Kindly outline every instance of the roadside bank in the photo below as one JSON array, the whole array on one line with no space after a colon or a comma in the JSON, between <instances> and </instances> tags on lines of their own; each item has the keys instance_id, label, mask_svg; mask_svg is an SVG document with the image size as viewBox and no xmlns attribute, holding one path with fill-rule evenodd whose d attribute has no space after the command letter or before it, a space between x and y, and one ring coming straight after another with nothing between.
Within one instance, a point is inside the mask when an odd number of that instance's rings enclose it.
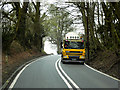
<instances>
[{"instance_id":1,"label":"roadside bank","mask_svg":"<svg viewBox=\"0 0 120 90\"><path fill-rule=\"evenodd\" d=\"M88 65L102 72L114 77L120 80L120 71L119 73L120 65L120 56L118 55L113 51L108 50L106 51L101 51L97 52L93 59L90 59L87 63Z\"/></svg>"}]
</instances>

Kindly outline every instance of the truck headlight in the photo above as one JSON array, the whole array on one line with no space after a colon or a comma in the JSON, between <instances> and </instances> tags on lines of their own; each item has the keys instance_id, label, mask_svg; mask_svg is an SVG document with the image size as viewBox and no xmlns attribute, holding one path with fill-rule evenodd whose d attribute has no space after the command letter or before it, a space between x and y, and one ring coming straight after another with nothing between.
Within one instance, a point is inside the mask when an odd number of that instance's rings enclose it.
<instances>
[{"instance_id":1,"label":"truck headlight","mask_svg":"<svg viewBox=\"0 0 120 90\"><path fill-rule=\"evenodd\" d=\"M85 57L84 56L80 56L80 58L84 59Z\"/></svg>"},{"instance_id":2,"label":"truck headlight","mask_svg":"<svg viewBox=\"0 0 120 90\"><path fill-rule=\"evenodd\" d=\"M67 56L64 56L64 58L67 58Z\"/></svg>"}]
</instances>

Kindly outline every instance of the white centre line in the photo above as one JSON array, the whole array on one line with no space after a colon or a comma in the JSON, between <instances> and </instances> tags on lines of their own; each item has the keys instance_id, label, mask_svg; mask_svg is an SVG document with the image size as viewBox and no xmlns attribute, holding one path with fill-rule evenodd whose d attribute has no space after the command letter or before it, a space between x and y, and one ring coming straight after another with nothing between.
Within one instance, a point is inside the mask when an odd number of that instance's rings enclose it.
<instances>
[{"instance_id":1,"label":"white centre line","mask_svg":"<svg viewBox=\"0 0 120 90\"><path fill-rule=\"evenodd\" d=\"M59 67L61 71L66 77L74 86L77 90L81 90L75 82L68 76L62 68L60 62L61 62L61 58L59 61Z\"/></svg>"},{"instance_id":2,"label":"white centre line","mask_svg":"<svg viewBox=\"0 0 120 90\"><path fill-rule=\"evenodd\" d=\"M70 90L73 90L72 87L65 78L59 70L57 64L59 60L60 59L58 59L55 64L56 69L59 75L63 80L67 86Z\"/></svg>"},{"instance_id":3,"label":"white centre line","mask_svg":"<svg viewBox=\"0 0 120 90\"><path fill-rule=\"evenodd\" d=\"M65 77L71 82L72 85L74 85L74 86L77 90L82 90L78 86L65 72L62 68L60 63L61 62L61 59L59 59L56 61L55 66L56 66L56 69L61 78L60 76L66 84L68 86L68 88L71 88L72 89L72 86L69 84L69 82L65 79ZM62 75L63 72L64 76ZM58 63L58 66L57 66L57 63ZM59 66L59 69L58 69L58 66ZM59 69L61 69L59 70ZM61 72L60 71L61 70ZM66 76L64 77L64 76ZM62 73L61 73L62 72Z\"/></svg>"}]
</instances>

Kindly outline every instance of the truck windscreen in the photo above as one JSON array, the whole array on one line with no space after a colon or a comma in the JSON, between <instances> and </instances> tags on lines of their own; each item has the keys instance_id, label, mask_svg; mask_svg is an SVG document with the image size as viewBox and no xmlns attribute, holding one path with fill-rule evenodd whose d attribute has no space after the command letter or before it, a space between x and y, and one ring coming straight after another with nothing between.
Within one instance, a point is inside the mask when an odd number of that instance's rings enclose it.
<instances>
[{"instance_id":1,"label":"truck windscreen","mask_svg":"<svg viewBox=\"0 0 120 90\"><path fill-rule=\"evenodd\" d=\"M64 48L67 49L84 49L84 43L82 42L77 42L69 41L65 41Z\"/></svg>"}]
</instances>

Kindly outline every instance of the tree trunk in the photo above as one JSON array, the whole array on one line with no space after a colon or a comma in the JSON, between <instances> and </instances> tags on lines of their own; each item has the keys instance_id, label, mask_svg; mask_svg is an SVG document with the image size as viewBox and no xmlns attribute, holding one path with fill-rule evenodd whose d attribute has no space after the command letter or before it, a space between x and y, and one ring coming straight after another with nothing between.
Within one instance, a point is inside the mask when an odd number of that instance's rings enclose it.
<instances>
[{"instance_id":1,"label":"tree trunk","mask_svg":"<svg viewBox=\"0 0 120 90\"><path fill-rule=\"evenodd\" d=\"M20 43L23 47L24 45L24 49L26 45L25 44L26 40L25 42L25 38L26 24L26 15L28 6L28 2L24 2L23 5L23 6L21 9L19 6L19 12L17 24L16 28L17 36L16 35L17 41L18 39Z\"/></svg>"}]
</instances>

